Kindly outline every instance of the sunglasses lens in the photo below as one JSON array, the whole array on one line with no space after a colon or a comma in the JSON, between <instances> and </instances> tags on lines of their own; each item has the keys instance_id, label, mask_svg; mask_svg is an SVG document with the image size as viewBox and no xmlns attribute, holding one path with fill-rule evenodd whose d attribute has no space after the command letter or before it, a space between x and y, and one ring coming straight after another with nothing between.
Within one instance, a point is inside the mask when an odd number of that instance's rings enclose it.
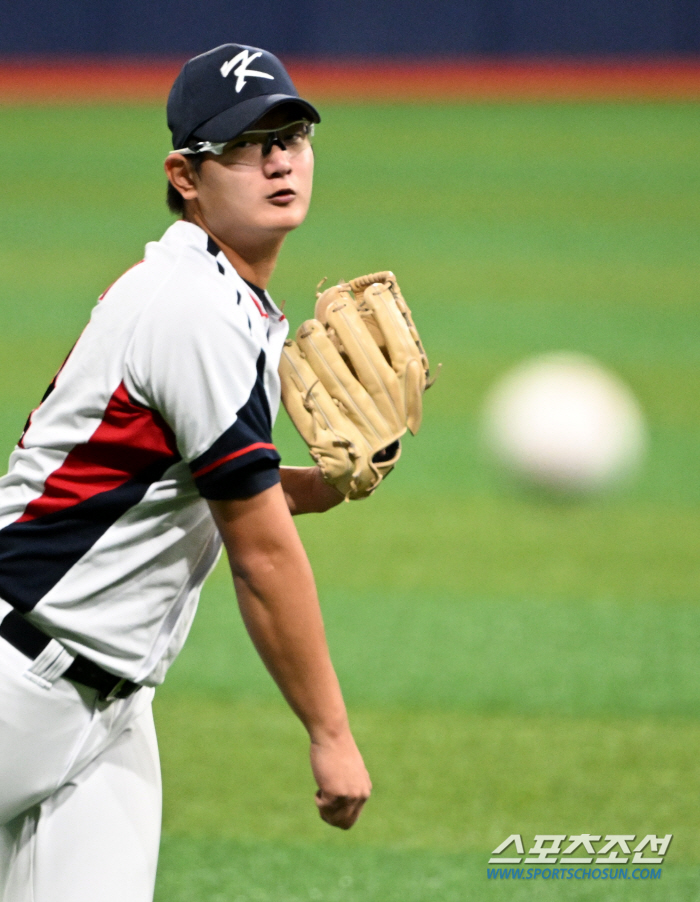
<instances>
[{"instance_id":1,"label":"sunglasses lens","mask_svg":"<svg viewBox=\"0 0 700 902\"><path fill-rule=\"evenodd\" d=\"M306 122L296 122L274 131L254 131L246 132L226 145L222 155L227 163L234 165L259 165L265 156L269 154L274 146L278 146L292 156L296 156L311 145L311 139L313 135L313 124Z\"/></svg>"}]
</instances>

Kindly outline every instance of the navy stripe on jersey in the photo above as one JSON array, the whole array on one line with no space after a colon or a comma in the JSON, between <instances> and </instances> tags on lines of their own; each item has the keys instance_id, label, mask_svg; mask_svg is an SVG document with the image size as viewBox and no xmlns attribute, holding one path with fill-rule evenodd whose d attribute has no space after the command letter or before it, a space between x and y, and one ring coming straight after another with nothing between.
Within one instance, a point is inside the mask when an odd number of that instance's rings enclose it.
<instances>
[{"instance_id":1,"label":"navy stripe on jersey","mask_svg":"<svg viewBox=\"0 0 700 902\"><path fill-rule=\"evenodd\" d=\"M208 236L207 251L215 257L215 259L221 250L211 236ZM225 270L221 263L217 259L217 267L220 274L225 274Z\"/></svg>"},{"instance_id":2,"label":"navy stripe on jersey","mask_svg":"<svg viewBox=\"0 0 700 902\"><path fill-rule=\"evenodd\" d=\"M270 485L279 480L274 476L260 477L264 469L278 469L280 457L271 439L272 420L264 385L265 355L261 350L256 365L257 377L249 398L237 413L235 422L222 434L206 452L190 462L190 468L199 491L202 497L219 500L227 498L247 497L263 490L259 486L266 480L273 479ZM249 469L253 463L257 466L253 470Z\"/></svg>"},{"instance_id":3,"label":"navy stripe on jersey","mask_svg":"<svg viewBox=\"0 0 700 902\"><path fill-rule=\"evenodd\" d=\"M155 463L137 478L123 484L113 490L95 495L85 501L34 520L16 522L0 530L0 595L21 612L27 613L53 588L119 518L143 498L150 484L160 478L172 461Z\"/></svg>"},{"instance_id":4,"label":"navy stripe on jersey","mask_svg":"<svg viewBox=\"0 0 700 902\"><path fill-rule=\"evenodd\" d=\"M280 473L278 463L269 459L263 458L255 463L235 470L228 474L224 473L214 484L208 487L207 500L228 500L248 498L256 495L280 482Z\"/></svg>"},{"instance_id":5,"label":"navy stripe on jersey","mask_svg":"<svg viewBox=\"0 0 700 902\"><path fill-rule=\"evenodd\" d=\"M128 509L140 501L151 484L161 478L165 470L180 459L172 431L158 413L133 402L122 383L118 386L106 406L101 422L87 441L77 445L68 453L62 465L46 478L42 494L29 502L20 518L0 531L0 596L25 611L30 610Z\"/></svg>"}]
</instances>

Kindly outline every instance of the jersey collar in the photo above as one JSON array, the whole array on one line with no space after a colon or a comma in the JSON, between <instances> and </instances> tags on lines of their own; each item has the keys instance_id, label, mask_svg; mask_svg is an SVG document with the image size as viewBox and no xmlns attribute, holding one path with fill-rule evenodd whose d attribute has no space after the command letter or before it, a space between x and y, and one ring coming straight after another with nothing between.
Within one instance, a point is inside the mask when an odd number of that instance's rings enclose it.
<instances>
[{"instance_id":1,"label":"jersey collar","mask_svg":"<svg viewBox=\"0 0 700 902\"><path fill-rule=\"evenodd\" d=\"M252 286L242 278L216 243L202 228L195 224L184 220L178 220L167 229L160 242L174 249L193 248L205 255L207 260L215 267L222 276L232 276L241 281L246 287L246 291L253 294L261 301L268 315L277 320L282 320L286 318L272 300L268 292Z\"/></svg>"}]
</instances>

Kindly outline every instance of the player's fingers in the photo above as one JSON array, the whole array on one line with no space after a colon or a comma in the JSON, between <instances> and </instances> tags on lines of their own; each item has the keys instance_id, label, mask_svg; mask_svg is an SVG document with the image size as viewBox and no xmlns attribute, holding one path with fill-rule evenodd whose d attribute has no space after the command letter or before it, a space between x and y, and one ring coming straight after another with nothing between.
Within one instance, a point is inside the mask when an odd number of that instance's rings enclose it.
<instances>
[{"instance_id":1,"label":"player's fingers","mask_svg":"<svg viewBox=\"0 0 700 902\"><path fill-rule=\"evenodd\" d=\"M363 799L356 802L349 813L349 820L348 827L352 826L356 822L360 815L366 801Z\"/></svg>"},{"instance_id":2,"label":"player's fingers","mask_svg":"<svg viewBox=\"0 0 700 902\"><path fill-rule=\"evenodd\" d=\"M345 830L349 829L353 824L355 819L353 816L351 809L342 809L331 812L320 809L320 815L323 821L331 826Z\"/></svg>"},{"instance_id":3,"label":"player's fingers","mask_svg":"<svg viewBox=\"0 0 700 902\"><path fill-rule=\"evenodd\" d=\"M328 824L344 829L349 829L356 821L367 799L360 799L342 796L336 797L327 797L320 789L316 794L316 802L321 818Z\"/></svg>"},{"instance_id":4,"label":"player's fingers","mask_svg":"<svg viewBox=\"0 0 700 902\"><path fill-rule=\"evenodd\" d=\"M363 805L369 796L369 792L351 796L347 795L333 795L318 789L316 793L316 801L318 806L333 810L337 809L340 810L358 804Z\"/></svg>"}]
</instances>

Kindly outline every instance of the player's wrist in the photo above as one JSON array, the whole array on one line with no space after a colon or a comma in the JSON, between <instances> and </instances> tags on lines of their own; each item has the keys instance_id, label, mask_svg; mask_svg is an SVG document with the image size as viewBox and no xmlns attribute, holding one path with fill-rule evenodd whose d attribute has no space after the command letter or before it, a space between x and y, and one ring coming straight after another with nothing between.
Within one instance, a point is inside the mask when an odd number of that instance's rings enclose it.
<instances>
[{"instance_id":1,"label":"player's wrist","mask_svg":"<svg viewBox=\"0 0 700 902\"><path fill-rule=\"evenodd\" d=\"M345 743L349 740L354 743L348 720L347 715L343 714L320 722L306 725L309 736L312 746L322 746L335 745Z\"/></svg>"},{"instance_id":2,"label":"player's wrist","mask_svg":"<svg viewBox=\"0 0 700 902\"><path fill-rule=\"evenodd\" d=\"M316 465L307 467L280 467L280 474L283 488L290 509L293 515L305 513L322 513L338 505L344 500L344 496L333 486L325 482L320 469Z\"/></svg>"},{"instance_id":3,"label":"player's wrist","mask_svg":"<svg viewBox=\"0 0 700 902\"><path fill-rule=\"evenodd\" d=\"M314 487L314 495L316 499L318 512L324 512L336 506L344 501L344 495L334 486L326 482L319 467L315 466L309 468L310 472L310 477Z\"/></svg>"}]
</instances>

